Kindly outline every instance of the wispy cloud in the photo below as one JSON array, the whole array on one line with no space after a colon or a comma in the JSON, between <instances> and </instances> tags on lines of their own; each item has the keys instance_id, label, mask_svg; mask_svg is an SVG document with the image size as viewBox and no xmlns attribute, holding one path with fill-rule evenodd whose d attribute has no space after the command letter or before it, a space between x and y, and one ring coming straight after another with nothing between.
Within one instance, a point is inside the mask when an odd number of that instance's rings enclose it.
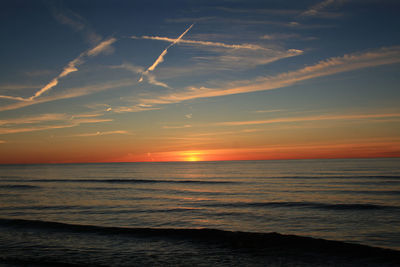
<instances>
[{"instance_id":1,"label":"wispy cloud","mask_svg":"<svg viewBox=\"0 0 400 267\"><path fill-rule=\"evenodd\" d=\"M279 50L261 46L257 44L229 44L221 42L202 41L181 39L178 44L185 44L200 47L207 47L224 48L228 49L222 55L202 57L195 57L194 60L196 60L202 64L208 61L212 62L212 68L233 68L237 69L241 67L249 68L259 65L267 64L284 58L297 56L303 53L303 51L298 49ZM148 36L136 37L134 36L130 38L141 39L146 39L163 41L173 43L175 39L157 36Z\"/></svg>"},{"instance_id":2,"label":"wispy cloud","mask_svg":"<svg viewBox=\"0 0 400 267\"><path fill-rule=\"evenodd\" d=\"M226 12L237 13L249 13L253 15L254 14L267 15L284 15L282 16L293 15L298 14L299 11L295 9L280 9L260 8L242 8L222 7L215 8Z\"/></svg>"},{"instance_id":3,"label":"wispy cloud","mask_svg":"<svg viewBox=\"0 0 400 267\"><path fill-rule=\"evenodd\" d=\"M92 44L98 43L102 40L102 36L96 33L90 26L83 17L67 8L59 6L57 6L51 2L48 3L51 13L56 20L60 23L68 26L72 28L75 32L80 32L85 40L86 41Z\"/></svg>"},{"instance_id":4,"label":"wispy cloud","mask_svg":"<svg viewBox=\"0 0 400 267\"><path fill-rule=\"evenodd\" d=\"M256 113L273 113L287 111L284 109L273 109L271 110L259 110L253 111Z\"/></svg>"},{"instance_id":5,"label":"wispy cloud","mask_svg":"<svg viewBox=\"0 0 400 267\"><path fill-rule=\"evenodd\" d=\"M103 116L105 114L99 113L86 113L82 114L77 114L71 115L72 120L73 119L80 118L91 118Z\"/></svg>"},{"instance_id":6,"label":"wispy cloud","mask_svg":"<svg viewBox=\"0 0 400 267\"><path fill-rule=\"evenodd\" d=\"M75 137L89 137L98 136L111 135L118 134L122 135L129 134L129 132L128 131L120 130L116 130L114 131L108 131L100 132L100 131L93 133L85 133L73 135Z\"/></svg>"},{"instance_id":7,"label":"wispy cloud","mask_svg":"<svg viewBox=\"0 0 400 267\"><path fill-rule=\"evenodd\" d=\"M158 57L155 61L147 70L143 72L141 77L139 80L139 82L143 81L143 75L147 75L150 73L148 72L154 71L154 70L158 65L164 61L164 57L167 53L169 48L181 41L182 37L192 28L194 24L193 24L188 28L177 38L169 45L168 45Z\"/></svg>"},{"instance_id":8,"label":"wispy cloud","mask_svg":"<svg viewBox=\"0 0 400 267\"><path fill-rule=\"evenodd\" d=\"M161 127L164 129L176 129L191 128L192 126L193 125L185 124L187 125L172 126L166 126L168 125Z\"/></svg>"},{"instance_id":9,"label":"wispy cloud","mask_svg":"<svg viewBox=\"0 0 400 267\"><path fill-rule=\"evenodd\" d=\"M99 123L112 121L112 119L90 118L79 118L77 119L71 118L62 121L59 119L53 119L60 122L50 125L40 125L29 127L1 127L0 130L0 134L11 134L29 132L49 130L56 129L69 128L78 126L82 124ZM19 124L24 124L23 122Z\"/></svg>"},{"instance_id":10,"label":"wispy cloud","mask_svg":"<svg viewBox=\"0 0 400 267\"><path fill-rule=\"evenodd\" d=\"M231 26L235 24L243 26L244 25L272 25L281 27L298 28L316 28L327 27L324 25L303 25L297 22L292 22L272 20L265 19L269 17L264 16L261 18L255 19L251 19L245 18L245 19L229 17L223 17L219 16L217 17L196 17L198 18L190 17L182 18L166 19L167 22L178 23L198 22L201 21L203 25L207 23L214 25L214 23L222 24L226 24Z\"/></svg>"},{"instance_id":11,"label":"wispy cloud","mask_svg":"<svg viewBox=\"0 0 400 267\"><path fill-rule=\"evenodd\" d=\"M232 72L237 73L244 70L257 68L257 66L269 64L280 60L286 58L298 56L302 54L302 50L293 49L285 50L276 48L269 50L258 50L217 48L216 50L210 49L210 53L208 53L203 56L196 56L191 58L191 65L173 66L161 70L158 76L163 79L175 77L187 77L188 74L191 77L202 77L219 72L234 71ZM215 84L215 81L207 80L208 86L216 86L211 84ZM200 47L196 47L202 49L208 47Z\"/></svg>"},{"instance_id":12,"label":"wispy cloud","mask_svg":"<svg viewBox=\"0 0 400 267\"><path fill-rule=\"evenodd\" d=\"M49 75L53 73L53 70L45 69L33 69L35 70L25 71L24 74L30 77L38 77L46 75ZM33 88L35 87L31 87L29 88ZM39 86L34 86L37 87Z\"/></svg>"},{"instance_id":13,"label":"wispy cloud","mask_svg":"<svg viewBox=\"0 0 400 267\"><path fill-rule=\"evenodd\" d=\"M263 120L242 121L238 121L224 122L216 123L216 125L225 126L234 126L255 125L262 124L285 123L293 123L297 122L316 121L339 120L358 120L373 119L396 118L400 118L400 113L389 113L387 114L362 114L340 115L321 115L317 116L299 117L280 118Z\"/></svg>"},{"instance_id":14,"label":"wispy cloud","mask_svg":"<svg viewBox=\"0 0 400 267\"><path fill-rule=\"evenodd\" d=\"M138 105L130 106L124 106L114 107L112 112L119 113L136 112L149 111L154 110L158 110L162 108L156 107L151 106L153 105L139 104Z\"/></svg>"},{"instance_id":15,"label":"wispy cloud","mask_svg":"<svg viewBox=\"0 0 400 267\"><path fill-rule=\"evenodd\" d=\"M0 84L0 90L16 90L33 89L41 86L38 85L24 84Z\"/></svg>"},{"instance_id":16,"label":"wispy cloud","mask_svg":"<svg viewBox=\"0 0 400 267\"><path fill-rule=\"evenodd\" d=\"M346 1L347 0L325 0L323 1L318 3L312 6L308 9L300 14L302 15L300 16L315 16L320 14L323 10L332 5L339 4L340 4Z\"/></svg>"},{"instance_id":17,"label":"wispy cloud","mask_svg":"<svg viewBox=\"0 0 400 267\"><path fill-rule=\"evenodd\" d=\"M348 54L341 57L335 57L321 61L316 64L302 68L298 70L280 74L275 76L259 77L249 81L238 81L227 84L221 88L215 89L204 87L189 87L184 91L178 92L174 92L164 95L152 98L143 98L141 104L164 104L175 103L193 99L213 97L269 90L285 87L296 84L300 82L316 78L349 71L370 67L388 64L400 63L400 46L382 48L368 52Z\"/></svg>"},{"instance_id":18,"label":"wispy cloud","mask_svg":"<svg viewBox=\"0 0 400 267\"><path fill-rule=\"evenodd\" d=\"M319 39L317 38L319 37L311 36L303 36L299 34L293 33L272 33L268 34L265 34L259 37L259 38L263 40L274 41L278 41L292 39L300 40L305 41L311 41Z\"/></svg>"},{"instance_id":19,"label":"wispy cloud","mask_svg":"<svg viewBox=\"0 0 400 267\"><path fill-rule=\"evenodd\" d=\"M247 69L277 61L285 58L297 56L303 54L303 51L299 49L283 49L276 46L272 48L263 46L256 44L243 43L241 44L233 44L221 42L196 40L188 40L182 38L179 42L179 44L184 44L199 49L206 49L213 52L207 55L192 57L191 60L195 62L190 68L186 67L173 67L163 71L162 75L185 75L189 72L193 75L199 75L202 73L231 70ZM163 41L173 43L175 39L166 37L154 36L146 36L138 37L134 36L130 38L141 39L145 39Z\"/></svg>"},{"instance_id":20,"label":"wispy cloud","mask_svg":"<svg viewBox=\"0 0 400 267\"><path fill-rule=\"evenodd\" d=\"M260 131L263 131L260 129L243 129L239 130L236 128L235 130L229 131L216 131L216 130L211 132L199 133L192 134L191 136L196 137L211 136L215 136L219 137L227 135L232 135L245 134L252 133Z\"/></svg>"},{"instance_id":21,"label":"wispy cloud","mask_svg":"<svg viewBox=\"0 0 400 267\"><path fill-rule=\"evenodd\" d=\"M32 116L28 116L17 118L12 118L0 120L0 126L20 125L23 124L34 124L45 123L53 121L82 121L82 119L93 118L99 117L104 115L101 113L89 113L75 114L71 115L64 113L44 113L46 114L41 114Z\"/></svg>"},{"instance_id":22,"label":"wispy cloud","mask_svg":"<svg viewBox=\"0 0 400 267\"><path fill-rule=\"evenodd\" d=\"M110 68L119 69L124 69L129 71L135 74L139 74L143 75L144 71L144 68L140 66L136 66L132 64L128 63L124 63L124 64L113 66ZM144 75L146 76L149 83L154 85L163 87L168 88L170 87L165 83L161 82L156 79L155 75L149 72L146 72L148 73Z\"/></svg>"},{"instance_id":23,"label":"wispy cloud","mask_svg":"<svg viewBox=\"0 0 400 267\"><path fill-rule=\"evenodd\" d=\"M64 99L74 98L95 93L98 92L111 89L115 89L121 87L134 85L132 84L137 83L131 79L127 79L125 80L111 81L106 83L100 84L95 84L87 86L72 88L59 93L55 95L48 96L44 96L40 98L29 101L18 102L16 103L0 107L0 111L13 110L33 105L43 103Z\"/></svg>"},{"instance_id":24,"label":"wispy cloud","mask_svg":"<svg viewBox=\"0 0 400 267\"><path fill-rule=\"evenodd\" d=\"M289 33L275 33L273 34L266 34L260 37L260 39L269 40L282 40L294 38L299 38L300 36L299 34Z\"/></svg>"},{"instance_id":25,"label":"wispy cloud","mask_svg":"<svg viewBox=\"0 0 400 267\"><path fill-rule=\"evenodd\" d=\"M61 113L54 113L52 114L42 114L34 116L31 116L19 118L13 118L4 120L0 120L0 126L11 125L30 124L46 122L51 121L67 120L71 118L67 114Z\"/></svg>"}]
</instances>

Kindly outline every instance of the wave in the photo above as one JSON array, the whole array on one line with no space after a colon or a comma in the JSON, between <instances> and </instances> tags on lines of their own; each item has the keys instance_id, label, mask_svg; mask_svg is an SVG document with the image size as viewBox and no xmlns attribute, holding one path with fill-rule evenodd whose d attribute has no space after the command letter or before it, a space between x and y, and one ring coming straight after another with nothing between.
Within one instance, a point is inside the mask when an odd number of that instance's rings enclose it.
<instances>
[{"instance_id":1,"label":"wave","mask_svg":"<svg viewBox=\"0 0 400 267\"><path fill-rule=\"evenodd\" d=\"M206 181L204 180L168 180L146 179L30 179L24 181L28 182L36 183L53 183L57 182L66 183L102 183L121 184L125 184L148 183L165 183L186 184L226 184L241 183L237 181L227 181L215 180L217 181L211 180ZM20 180L10 179L4 179L1 181L10 182L17 182Z\"/></svg>"},{"instance_id":2,"label":"wave","mask_svg":"<svg viewBox=\"0 0 400 267\"><path fill-rule=\"evenodd\" d=\"M138 228L110 227L87 225L71 224L38 220L6 219L4 218L0 220L0 227L11 228L18 231L25 230L30 230L49 231L59 233L71 233L109 235L113 237L121 235L139 238L170 238L189 241L202 241L228 245L236 248L255 249L278 249L283 248L287 251L295 251L310 250L314 252L321 252L335 254L345 254L353 257L369 255L377 256L394 259L400 263L400 251L357 244L293 235L288 235L276 233L261 233L219 230L203 228L199 229L159 228Z\"/></svg>"},{"instance_id":3,"label":"wave","mask_svg":"<svg viewBox=\"0 0 400 267\"><path fill-rule=\"evenodd\" d=\"M39 186L27 185L21 184L9 184L5 185L0 185L0 189L36 189L41 187Z\"/></svg>"},{"instance_id":4,"label":"wave","mask_svg":"<svg viewBox=\"0 0 400 267\"><path fill-rule=\"evenodd\" d=\"M303 176L295 176L291 175L287 176L281 176L259 177L248 177L246 178L253 179L288 179L303 180L307 180L336 179L342 179L346 180L357 179L357 180L362 179L392 179L396 180L400 179L400 175L347 175L349 174L343 175L329 175L331 174L316 175L313 173L315 175ZM225 177L228 178L230 177Z\"/></svg>"},{"instance_id":5,"label":"wave","mask_svg":"<svg viewBox=\"0 0 400 267\"><path fill-rule=\"evenodd\" d=\"M241 213L246 211L245 208L289 208L294 209L299 208L338 211L380 211L385 210L395 212L400 211L400 206L395 206L372 204L338 204L309 202L216 202L208 201L206 202L192 203L196 206L191 206L175 208L149 209L143 210L135 208L108 206L91 206L71 205L31 206L19 206L3 207L2 210L34 210L38 211L45 210L52 210L56 211L67 210L82 211L87 212L88 210L92 210L104 213L106 209L112 213L131 213L146 212L144 213L186 212L203 211L208 208L239 208ZM130 200L148 200L148 198L130 198Z\"/></svg>"},{"instance_id":6,"label":"wave","mask_svg":"<svg viewBox=\"0 0 400 267\"><path fill-rule=\"evenodd\" d=\"M357 204L359 203L351 204L332 204L328 203L308 202L232 202L228 203L222 203L204 204L204 206L233 207L231 208L238 207L273 207L280 208L284 207L293 208L312 208L317 209L338 210L373 210L396 209L400 209L400 207L394 206L383 205L373 204Z\"/></svg>"}]
</instances>

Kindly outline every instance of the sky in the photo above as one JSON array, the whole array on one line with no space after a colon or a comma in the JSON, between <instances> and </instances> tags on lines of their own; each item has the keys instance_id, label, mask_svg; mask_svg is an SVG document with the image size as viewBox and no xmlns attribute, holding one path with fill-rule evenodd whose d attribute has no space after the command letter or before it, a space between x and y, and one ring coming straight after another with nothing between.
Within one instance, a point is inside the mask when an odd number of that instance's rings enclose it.
<instances>
[{"instance_id":1,"label":"sky","mask_svg":"<svg viewBox=\"0 0 400 267\"><path fill-rule=\"evenodd\" d=\"M168 1L76 0L52 1L2 0L0 6L0 33L1 37L0 62L0 164L98 162L251 160L400 157L400 16L400 2L395 0L307 0L303 1L205 0Z\"/></svg>"}]
</instances>

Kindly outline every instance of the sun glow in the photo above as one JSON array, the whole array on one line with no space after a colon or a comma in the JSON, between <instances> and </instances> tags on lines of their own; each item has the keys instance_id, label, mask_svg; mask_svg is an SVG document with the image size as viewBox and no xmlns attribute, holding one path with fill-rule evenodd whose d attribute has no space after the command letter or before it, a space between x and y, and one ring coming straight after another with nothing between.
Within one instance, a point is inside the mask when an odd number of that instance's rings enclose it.
<instances>
[{"instance_id":1,"label":"sun glow","mask_svg":"<svg viewBox=\"0 0 400 267\"><path fill-rule=\"evenodd\" d=\"M202 152L193 151L183 152L182 155L183 161L193 162L200 161L202 160L201 153Z\"/></svg>"},{"instance_id":2,"label":"sun glow","mask_svg":"<svg viewBox=\"0 0 400 267\"><path fill-rule=\"evenodd\" d=\"M185 161L189 161L194 162L195 161L199 161L199 158L195 156L191 156L187 158L186 157Z\"/></svg>"}]
</instances>

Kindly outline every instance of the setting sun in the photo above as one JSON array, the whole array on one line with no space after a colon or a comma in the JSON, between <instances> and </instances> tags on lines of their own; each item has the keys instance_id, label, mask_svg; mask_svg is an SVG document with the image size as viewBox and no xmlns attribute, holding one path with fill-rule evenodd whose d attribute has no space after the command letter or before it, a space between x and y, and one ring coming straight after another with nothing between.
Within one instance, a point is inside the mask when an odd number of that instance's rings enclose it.
<instances>
[{"instance_id":1,"label":"setting sun","mask_svg":"<svg viewBox=\"0 0 400 267\"><path fill-rule=\"evenodd\" d=\"M186 161L193 161L191 162L195 161L199 161L199 160L196 156L193 156L186 158L185 162Z\"/></svg>"},{"instance_id":2,"label":"setting sun","mask_svg":"<svg viewBox=\"0 0 400 267\"><path fill-rule=\"evenodd\" d=\"M201 156L202 153L201 152L193 151L188 151L190 152L186 152L182 153L183 161L195 162L196 161L201 161L203 160Z\"/></svg>"}]
</instances>

